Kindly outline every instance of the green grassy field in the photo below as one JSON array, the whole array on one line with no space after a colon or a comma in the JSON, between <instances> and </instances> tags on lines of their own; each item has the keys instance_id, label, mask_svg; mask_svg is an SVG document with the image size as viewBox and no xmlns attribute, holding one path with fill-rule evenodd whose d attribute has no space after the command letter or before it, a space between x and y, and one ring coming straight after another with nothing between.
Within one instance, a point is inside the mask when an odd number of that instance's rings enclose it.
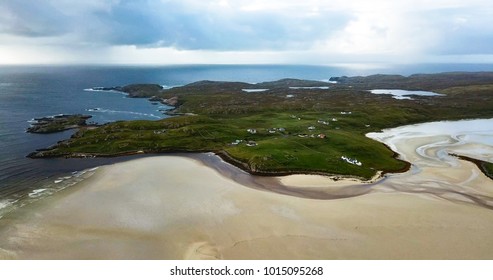
<instances>
[{"instance_id":1,"label":"green grassy field","mask_svg":"<svg viewBox=\"0 0 493 280\"><path fill-rule=\"evenodd\" d=\"M483 162L482 164L482 168L484 172L489 178L493 179L493 163L487 162Z\"/></svg>"},{"instance_id":2,"label":"green grassy field","mask_svg":"<svg viewBox=\"0 0 493 280\"><path fill-rule=\"evenodd\" d=\"M58 144L54 149L38 152L32 157L81 156L89 155L108 156L130 153L199 152L210 151L225 155L240 166L253 173L264 174L287 173L316 173L345 175L369 179L378 171L395 172L406 169L407 163L394 158L394 153L382 144L366 137L365 133L407 124L431 121L486 117L493 117L493 84L470 84L458 86L454 84L444 88L443 79L435 79L440 82L437 91L446 95L439 97L416 97L412 100L398 100L386 95L374 95L362 89L353 89L350 84L335 86L328 90L295 90L284 87L282 83L273 83L270 91L262 93L246 93L241 91L247 84L210 82L194 84L161 92L159 98L176 98L180 101L173 113L192 114L155 121L132 121L111 123L95 129L82 129L71 138ZM353 164L340 158L344 156L362 165ZM431 82L426 78L426 85L429 90ZM257 133L251 134L248 129L255 129Z\"/></svg>"}]
</instances>

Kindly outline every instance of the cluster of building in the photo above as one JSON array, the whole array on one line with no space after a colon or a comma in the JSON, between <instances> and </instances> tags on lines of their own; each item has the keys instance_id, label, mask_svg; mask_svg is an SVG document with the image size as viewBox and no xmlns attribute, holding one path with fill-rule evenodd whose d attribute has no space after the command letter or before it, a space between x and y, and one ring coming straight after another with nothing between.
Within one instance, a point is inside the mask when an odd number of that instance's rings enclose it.
<instances>
[{"instance_id":1,"label":"cluster of building","mask_svg":"<svg viewBox=\"0 0 493 280\"><path fill-rule=\"evenodd\" d=\"M280 127L282 128L271 128L267 130L268 132L272 134L278 132L285 132L286 130L287 129Z\"/></svg>"},{"instance_id":2,"label":"cluster of building","mask_svg":"<svg viewBox=\"0 0 493 280\"><path fill-rule=\"evenodd\" d=\"M316 121L320 124L327 125L331 124L328 122L330 121L321 120ZM339 120L336 118L332 118L331 121L336 122Z\"/></svg>"},{"instance_id":3,"label":"cluster of building","mask_svg":"<svg viewBox=\"0 0 493 280\"><path fill-rule=\"evenodd\" d=\"M246 144L246 146L251 147L257 146L257 143L254 141L246 141ZM238 140L238 139L233 142L230 144L235 146L240 144L244 142L245 142L244 140Z\"/></svg>"},{"instance_id":4,"label":"cluster of building","mask_svg":"<svg viewBox=\"0 0 493 280\"><path fill-rule=\"evenodd\" d=\"M303 138L317 138L324 139L328 136L322 133L318 134L298 134L298 137ZM277 132L285 132L287 129L280 127L282 128L271 128L267 129L267 133L273 134ZM361 166L361 162L357 161L358 160L348 158L343 156L341 158L349 163ZM330 125L329 121L320 119L316 122L322 125ZM257 134L257 129L250 128L246 131L251 134ZM249 146L257 146L257 143L253 141L248 141L246 145ZM350 115L353 113L350 111L341 111L340 114L343 115ZM243 140L237 140L231 143L233 145L237 145L243 142ZM306 128L310 131L316 130L316 126L310 126ZM301 118L295 115L289 116L294 119L301 120ZM336 122L339 120L336 118L332 118L331 121ZM367 124L366 127L370 127ZM336 129L340 129L337 126Z\"/></svg>"},{"instance_id":5,"label":"cluster of building","mask_svg":"<svg viewBox=\"0 0 493 280\"><path fill-rule=\"evenodd\" d=\"M284 128L270 128L266 130L268 131L266 132L273 134L277 132L284 132L287 130ZM250 129L247 129L247 132L251 134L256 134L257 132L257 130L252 128L248 128Z\"/></svg>"},{"instance_id":6,"label":"cluster of building","mask_svg":"<svg viewBox=\"0 0 493 280\"><path fill-rule=\"evenodd\" d=\"M345 156L341 156L341 159L347 162L348 163L359 166L362 166L362 163L359 161L358 160L349 158Z\"/></svg>"},{"instance_id":7,"label":"cluster of building","mask_svg":"<svg viewBox=\"0 0 493 280\"><path fill-rule=\"evenodd\" d=\"M326 137L326 135L324 134L317 134L319 135L311 134L312 135L304 134L298 134L298 137L303 138L308 138L308 137L312 138L316 138L325 139Z\"/></svg>"},{"instance_id":8,"label":"cluster of building","mask_svg":"<svg viewBox=\"0 0 493 280\"><path fill-rule=\"evenodd\" d=\"M153 133L157 135L158 135L162 134L166 132L166 129L163 129L159 130L154 130Z\"/></svg>"}]
</instances>

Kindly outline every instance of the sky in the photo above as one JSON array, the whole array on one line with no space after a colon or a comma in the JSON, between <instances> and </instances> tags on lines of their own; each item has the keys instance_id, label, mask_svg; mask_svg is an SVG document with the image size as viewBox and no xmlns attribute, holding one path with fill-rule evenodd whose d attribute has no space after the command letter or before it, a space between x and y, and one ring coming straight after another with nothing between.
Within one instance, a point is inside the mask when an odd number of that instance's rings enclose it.
<instances>
[{"instance_id":1,"label":"sky","mask_svg":"<svg viewBox=\"0 0 493 280\"><path fill-rule=\"evenodd\" d=\"M330 65L352 63L493 63L493 5L490 0L269 0L89 0L82 1L63 0L0 0L0 64L156 64L160 65L181 64L307 64Z\"/></svg>"}]
</instances>

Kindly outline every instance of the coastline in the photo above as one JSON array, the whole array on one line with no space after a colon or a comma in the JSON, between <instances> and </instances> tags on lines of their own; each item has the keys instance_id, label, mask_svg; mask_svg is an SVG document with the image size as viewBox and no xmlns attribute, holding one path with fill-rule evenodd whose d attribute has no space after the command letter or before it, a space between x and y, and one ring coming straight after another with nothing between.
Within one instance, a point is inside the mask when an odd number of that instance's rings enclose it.
<instances>
[{"instance_id":1,"label":"coastline","mask_svg":"<svg viewBox=\"0 0 493 280\"><path fill-rule=\"evenodd\" d=\"M402 173L407 172L411 166L410 162L404 161L405 167L399 170L387 171L389 170L378 170L372 178L368 180L359 176L338 174L322 171L300 170L287 170L271 171L253 170L245 163L234 158L224 151L210 151L206 150L202 151L193 151L172 149L172 150L158 152L154 151L144 151L144 150L124 152L111 154L89 153L75 153L63 155L66 158L112 158L137 155L149 155L147 156L160 155L187 154L193 154L212 153L216 155L226 162L252 175L259 176L273 177L295 175L316 175L330 177L336 181L348 179L349 180L357 180L364 183L374 183L376 179L375 176L381 178L388 173ZM39 152L41 152L49 149L40 149L27 155L27 157L34 159L51 158L58 158L61 156L39 156ZM399 153L393 152L393 159L399 159ZM392 150L386 144L385 146L390 150Z\"/></svg>"},{"instance_id":2,"label":"coastline","mask_svg":"<svg viewBox=\"0 0 493 280\"><path fill-rule=\"evenodd\" d=\"M482 150L481 158L493 157L493 146L482 145L473 138L461 138L453 131L448 137L441 134L430 136L416 131L412 134L400 134L402 127L384 132L388 139L413 165L409 172L397 174L387 174L385 179L369 184L362 184L355 181L338 181L331 184L330 178L316 175L294 175L282 177L253 176L227 163L213 154L194 154L147 157L101 167L89 178L72 187L30 205L0 221L0 258L59 259L493 259L493 240L490 234L493 230L493 181L482 174L473 163L445 155L445 151L477 153Z\"/></svg>"}]
</instances>

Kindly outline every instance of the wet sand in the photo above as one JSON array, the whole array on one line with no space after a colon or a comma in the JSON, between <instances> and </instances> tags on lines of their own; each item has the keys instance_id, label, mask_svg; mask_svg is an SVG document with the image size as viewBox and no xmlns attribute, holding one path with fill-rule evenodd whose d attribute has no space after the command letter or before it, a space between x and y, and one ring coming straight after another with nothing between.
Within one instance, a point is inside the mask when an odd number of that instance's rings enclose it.
<instances>
[{"instance_id":1,"label":"wet sand","mask_svg":"<svg viewBox=\"0 0 493 280\"><path fill-rule=\"evenodd\" d=\"M480 139L452 131L425 133L407 128L398 128L369 136L381 139L414 165L404 174L388 174L381 180L371 184L343 180L335 182L324 176L297 175L280 178L258 178L247 174L215 158L208 160L179 156L163 156L139 159L99 168L93 176L74 186L45 199L22 208L0 220L0 257L27 259L493 259L493 181L482 174L474 164L448 155L450 151L488 161L493 158L491 135ZM479 134L475 131L466 131L467 135Z\"/></svg>"}]
</instances>

